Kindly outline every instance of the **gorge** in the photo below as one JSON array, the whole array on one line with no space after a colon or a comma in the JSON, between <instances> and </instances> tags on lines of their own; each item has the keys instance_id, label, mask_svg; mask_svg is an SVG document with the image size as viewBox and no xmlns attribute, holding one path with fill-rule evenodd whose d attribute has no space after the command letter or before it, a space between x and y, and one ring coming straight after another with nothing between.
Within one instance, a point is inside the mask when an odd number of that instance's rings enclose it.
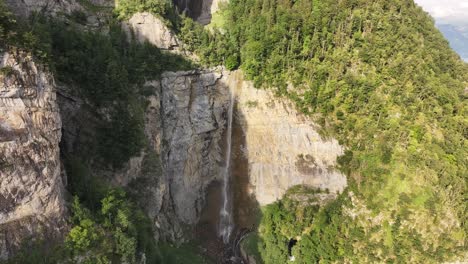
<instances>
[{"instance_id":1,"label":"gorge","mask_svg":"<svg viewBox=\"0 0 468 264\"><path fill-rule=\"evenodd\" d=\"M290 263L371 263L375 262L434 263L466 260L463 194L466 190L466 102L468 78L467 66L451 50L425 14L411 1L303 1L248 0L214 1L46 0L0 0L0 263ZM390 44L398 43L400 50L391 49Z\"/></svg>"}]
</instances>

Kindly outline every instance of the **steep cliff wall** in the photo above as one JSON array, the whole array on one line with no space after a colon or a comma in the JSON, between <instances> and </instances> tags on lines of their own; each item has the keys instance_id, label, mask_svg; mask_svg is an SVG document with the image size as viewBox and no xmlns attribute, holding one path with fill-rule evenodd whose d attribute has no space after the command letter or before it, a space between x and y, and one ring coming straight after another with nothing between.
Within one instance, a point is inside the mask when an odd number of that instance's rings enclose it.
<instances>
[{"instance_id":1,"label":"steep cliff wall","mask_svg":"<svg viewBox=\"0 0 468 264\"><path fill-rule=\"evenodd\" d=\"M59 143L61 135L61 122L56 101L55 86L52 75L35 63L30 56L22 52L2 52L0 56L0 176L0 257L5 259L26 238L32 237L55 236L60 235L60 230L63 226L64 210L63 192L64 188L61 177L59 150Z\"/></svg>"},{"instance_id":2,"label":"steep cliff wall","mask_svg":"<svg viewBox=\"0 0 468 264\"><path fill-rule=\"evenodd\" d=\"M224 164L221 149L224 140L225 116L229 98L229 90L220 80L222 76L220 72L210 71L189 71L187 72L168 72L163 74L161 79L147 82L144 86L153 93L145 98L148 103L145 112L145 133L148 144L142 151L140 155L132 158L119 170L107 170L94 165L92 171L93 177L99 177L116 186L129 186L136 194L140 203L153 221L157 237L166 240L180 242L181 238L186 237L182 230L182 226L196 224L205 201L205 190L212 181L220 178L220 168ZM63 130L64 134L62 148L63 153L72 153L85 149L87 145L92 144L96 128L96 121L84 102L70 94L70 87L60 87L59 100L64 125Z\"/></svg>"},{"instance_id":3,"label":"steep cliff wall","mask_svg":"<svg viewBox=\"0 0 468 264\"><path fill-rule=\"evenodd\" d=\"M343 154L343 149L335 139L323 139L317 132L319 128L308 118L295 109L294 105L286 99L275 97L271 91L254 88L252 83L244 80L241 71L225 73L226 82L235 95L237 106L236 118L244 134L244 146L240 146L243 152L238 155L243 155L248 162L248 171L250 190L260 205L265 205L280 199L289 188L295 185L303 184L336 193L342 191L347 184L346 177L335 168L337 157Z\"/></svg>"},{"instance_id":4,"label":"steep cliff wall","mask_svg":"<svg viewBox=\"0 0 468 264\"><path fill-rule=\"evenodd\" d=\"M255 89L250 82L244 81L240 72L229 72L219 70L213 70L182 72L169 72L164 74L161 81L161 154L164 173L164 177L176 215L185 224L195 224L199 219L202 209L206 204L205 196L208 185L214 181L221 181L221 169L224 163L223 151L225 140L226 118L230 92L234 93L236 102L234 122L239 126L241 135L236 135L242 139L233 140L233 144L241 144L233 148L237 150L236 156L241 155L245 163L232 165L241 173L234 172L235 177L248 178L246 192L241 195L253 196L258 204L265 205L280 199L290 187L301 184L329 190L332 196L346 187L346 177L335 168L337 156L343 154L343 149L335 139L326 140L320 136L314 123L295 110L293 106L283 99L276 98L268 91Z\"/></svg>"},{"instance_id":5,"label":"steep cliff wall","mask_svg":"<svg viewBox=\"0 0 468 264\"><path fill-rule=\"evenodd\" d=\"M229 89L220 81L221 73L208 71L204 72L188 72L164 73L162 80L162 101L163 147L162 156L165 179L169 183L171 196L175 207L176 213L183 222L189 224L195 224L204 205L205 191L209 183L221 177L220 169L223 164L223 159L221 149L226 120L226 109L229 104Z\"/></svg>"},{"instance_id":6,"label":"steep cliff wall","mask_svg":"<svg viewBox=\"0 0 468 264\"><path fill-rule=\"evenodd\" d=\"M177 50L179 47L179 42L174 33L165 25L163 21L152 14L147 12L141 13L135 13L129 20L129 21L123 24L124 29L130 34L132 29L134 35L136 39L142 43L146 41L156 46L161 49L166 50Z\"/></svg>"}]
</instances>

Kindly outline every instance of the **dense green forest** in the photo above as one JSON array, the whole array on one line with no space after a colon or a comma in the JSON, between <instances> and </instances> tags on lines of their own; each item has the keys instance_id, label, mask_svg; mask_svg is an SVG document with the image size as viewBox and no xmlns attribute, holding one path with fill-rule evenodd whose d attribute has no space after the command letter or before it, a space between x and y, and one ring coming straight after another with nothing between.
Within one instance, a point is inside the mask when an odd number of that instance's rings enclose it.
<instances>
[{"instance_id":1,"label":"dense green forest","mask_svg":"<svg viewBox=\"0 0 468 264\"><path fill-rule=\"evenodd\" d=\"M462 257L466 250L466 196L468 144L466 89L468 82L468 68L450 48L430 17L410 0L375 1L353 0L332 1L286 0L232 0L222 12L224 21L219 31L210 32L187 20L181 26L181 35L190 50L197 52L207 64L224 63L228 69L239 67L258 88L273 89L278 95L290 98L302 112L312 117L323 128L322 135L336 137L348 149L339 161L342 170L348 175L349 187L338 199L305 219L295 218L309 224L302 230L284 232L282 227L290 221L288 212L296 210L294 206L284 207L282 202L267 208L259 230L258 249L266 263L284 263L288 240L295 236L299 239L293 250L297 263L332 262L336 261L373 262L431 263Z\"/></svg>"}]
</instances>

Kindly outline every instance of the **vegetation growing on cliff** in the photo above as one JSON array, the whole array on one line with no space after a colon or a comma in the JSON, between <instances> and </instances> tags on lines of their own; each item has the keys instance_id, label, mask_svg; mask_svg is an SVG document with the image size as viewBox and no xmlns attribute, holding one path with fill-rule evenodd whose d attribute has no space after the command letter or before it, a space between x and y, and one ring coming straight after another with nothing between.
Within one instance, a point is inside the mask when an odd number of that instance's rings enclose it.
<instances>
[{"instance_id":1,"label":"vegetation growing on cliff","mask_svg":"<svg viewBox=\"0 0 468 264\"><path fill-rule=\"evenodd\" d=\"M41 49L46 56L50 66L54 70L59 81L73 87L78 88L75 92L77 96L84 98L95 111L105 111L108 115L96 115L100 124L98 128L95 153L83 153L89 159L97 156L105 163L117 168L121 166L132 156L136 156L144 145L143 122L144 103L143 92L144 82L149 79L156 79L164 70L171 70L186 69L191 67L191 63L178 56L161 52L158 48L146 43L129 42L127 34L122 30L119 23L110 22L108 33L82 30L76 25L61 20L47 18L39 16L34 20L31 32L33 36L40 36Z\"/></svg>"},{"instance_id":2,"label":"vegetation growing on cliff","mask_svg":"<svg viewBox=\"0 0 468 264\"><path fill-rule=\"evenodd\" d=\"M324 135L332 135L349 149L339 161L342 169L349 177L350 187L337 201L323 208L308 221L312 223L296 246L298 251L297 261L307 263L305 258L324 262L352 260L359 262L397 261L402 262L436 262L463 257L467 233L465 200L468 151L466 89L468 78L468 68L450 48L430 17L410 0L379 1L348 0L342 1L322 1L232 0L225 11L224 34L204 32L196 25L186 22L181 31L190 48L202 56L204 62L210 64L234 62L238 61L244 73L257 87L270 88L294 101L299 109L322 125ZM284 248L284 239L274 231L271 239L261 232L263 238ZM264 249L263 257L274 254L273 250ZM280 217L277 225L285 224ZM279 212L289 209L280 207Z\"/></svg>"},{"instance_id":3,"label":"vegetation growing on cliff","mask_svg":"<svg viewBox=\"0 0 468 264\"><path fill-rule=\"evenodd\" d=\"M52 246L52 241L27 241L22 251L6 263L136 263L144 258L149 263L170 263L182 256L188 259L199 261L200 257L192 252L182 252L188 248L167 250L168 245L157 245L153 236L152 223L140 208L141 204L127 194L127 190L112 188L102 179L93 174L104 167L107 171L121 167L130 157L139 155L145 145L143 115L146 104L145 97L148 93L144 86L145 81L157 79L163 71L192 68L192 64L179 56L163 53L158 48L146 43L138 43L132 40L123 32L119 23L113 21L106 27L99 31L91 31L79 23L86 20L73 16L69 19L45 17L41 14L34 14L29 21L17 22L14 17L0 0L0 48L29 50L33 56L49 67L60 84L65 84L70 90L71 95L84 101L82 106L93 116L86 125L93 135L88 138L92 140L73 153L63 153L68 183L68 190L74 197L70 210L71 214L70 231L65 236L65 245ZM150 173L161 174L154 168L150 168ZM10 69L4 68L5 74Z\"/></svg>"}]
</instances>

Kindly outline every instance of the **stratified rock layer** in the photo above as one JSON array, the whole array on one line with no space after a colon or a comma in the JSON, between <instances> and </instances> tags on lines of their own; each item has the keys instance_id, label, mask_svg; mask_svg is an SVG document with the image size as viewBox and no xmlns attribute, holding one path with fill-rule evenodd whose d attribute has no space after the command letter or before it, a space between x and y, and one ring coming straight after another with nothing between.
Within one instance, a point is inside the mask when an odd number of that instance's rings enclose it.
<instances>
[{"instance_id":1,"label":"stratified rock layer","mask_svg":"<svg viewBox=\"0 0 468 264\"><path fill-rule=\"evenodd\" d=\"M225 76L226 82L235 94L237 109L236 117L242 128L245 138L245 146L241 146L244 155L248 162L248 170L251 192L260 205L265 205L280 199L290 187L297 185L305 185L322 189L335 193L342 191L347 184L346 177L335 168L337 157L343 154L343 149L335 139L324 139L319 135L317 126L308 118L296 110L293 104L286 99L275 97L270 90L258 89L254 88L251 82L244 81L241 72L226 72Z\"/></svg>"},{"instance_id":2,"label":"stratified rock layer","mask_svg":"<svg viewBox=\"0 0 468 264\"><path fill-rule=\"evenodd\" d=\"M64 189L60 175L59 143L61 136L61 121L56 100L53 76L36 64L27 54L20 52L2 52L0 56L0 177L0 250L2 259L8 257L25 238L32 237L55 236L60 234L64 209L63 191Z\"/></svg>"}]
</instances>

